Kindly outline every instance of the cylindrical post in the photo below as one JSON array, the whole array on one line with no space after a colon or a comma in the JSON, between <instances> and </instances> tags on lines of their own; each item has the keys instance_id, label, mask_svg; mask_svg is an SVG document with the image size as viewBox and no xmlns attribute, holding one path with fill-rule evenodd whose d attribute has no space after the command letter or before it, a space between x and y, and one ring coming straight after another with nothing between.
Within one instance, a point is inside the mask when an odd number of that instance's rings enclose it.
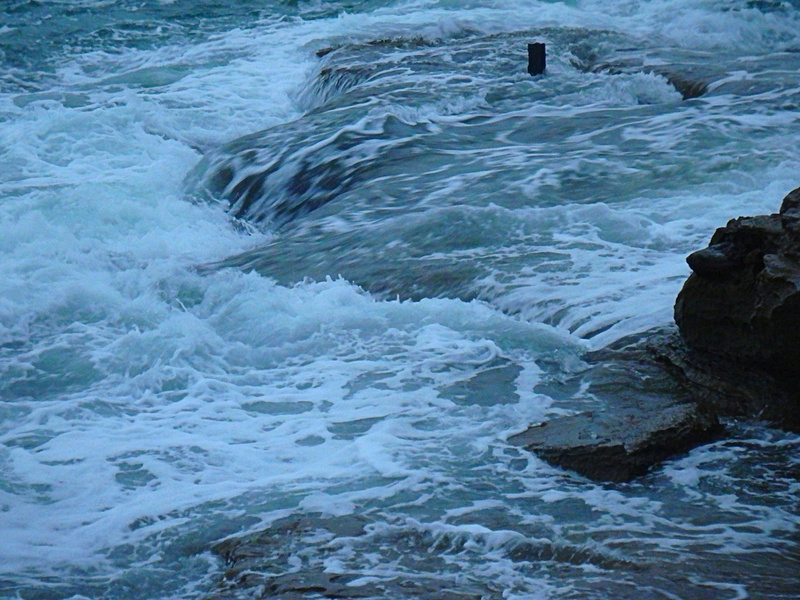
<instances>
[{"instance_id":1,"label":"cylindrical post","mask_svg":"<svg viewBox=\"0 0 800 600\"><path fill-rule=\"evenodd\" d=\"M546 62L545 43L528 43L528 73L533 76L543 74L546 68Z\"/></svg>"}]
</instances>

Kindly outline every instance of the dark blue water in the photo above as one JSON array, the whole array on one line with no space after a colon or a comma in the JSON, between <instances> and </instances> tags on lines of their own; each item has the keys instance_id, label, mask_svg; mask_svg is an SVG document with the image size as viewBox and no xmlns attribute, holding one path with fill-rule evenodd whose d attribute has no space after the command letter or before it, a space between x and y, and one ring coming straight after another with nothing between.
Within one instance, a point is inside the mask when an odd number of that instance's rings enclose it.
<instances>
[{"instance_id":1,"label":"dark blue water","mask_svg":"<svg viewBox=\"0 0 800 600\"><path fill-rule=\"evenodd\" d=\"M671 322L673 301L689 271L683 259L733 216L774 212L800 174L800 33L797 3L739 0L533 3L430 1L322 2L40 1L0 5L0 532L0 598L202 598L213 590L226 566L209 549L225 537L302 521L260 565L282 581L311 582L342 576L377 597L574 598L778 599L798 597L799 438L757 423L729 423L729 438L691 452L631 484L597 485L549 466L505 441L531 423L594 403L581 353ZM526 43L547 42L548 72L538 79L525 73Z\"/></svg>"}]
</instances>

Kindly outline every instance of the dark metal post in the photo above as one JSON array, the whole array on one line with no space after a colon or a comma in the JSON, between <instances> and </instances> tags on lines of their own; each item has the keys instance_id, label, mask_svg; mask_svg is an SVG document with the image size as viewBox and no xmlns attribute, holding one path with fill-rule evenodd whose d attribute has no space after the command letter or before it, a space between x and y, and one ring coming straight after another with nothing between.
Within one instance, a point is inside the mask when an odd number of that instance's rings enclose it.
<instances>
[{"instance_id":1,"label":"dark metal post","mask_svg":"<svg viewBox=\"0 0 800 600\"><path fill-rule=\"evenodd\" d=\"M533 76L543 74L546 68L546 62L545 43L528 43L528 73Z\"/></svg>"}]
</instances>

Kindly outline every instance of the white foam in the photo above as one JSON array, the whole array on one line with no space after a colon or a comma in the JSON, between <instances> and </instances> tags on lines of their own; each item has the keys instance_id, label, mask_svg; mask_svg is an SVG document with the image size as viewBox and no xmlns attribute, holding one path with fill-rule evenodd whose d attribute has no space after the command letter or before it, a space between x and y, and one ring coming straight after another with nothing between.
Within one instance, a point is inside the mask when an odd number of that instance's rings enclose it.
<instances>
[{"instance_id":1,"label":"white foam","mask_svg":"<svg viewBox=\"0 0 800 600\"><path fill-rule=\"evenodd\" d=\"M543 374L540 358L573 353L668 321L671 302L687 269L682 259L733 213L772 212L797 173L796 135L786 132L786 158L758 176L742 170L721 193L722 174L706 192L643 194L620 206L604 203L543 208L491 208L520 223L557 231L553 245L563 256L553 273L523 273L490 304L449 299L381 303L345 280L306 282L287 288L255 274L225 271L199 276L191 267L248 250L272 238L267 234L241 235L218 208L193 205L183 197L182 179L206 148L300 115L293 96L315 66L313 50L337 40L366 40L413 31L429 39L557 26L607 27L669 36L661 17L684 3L648 3L640 13L605 15L607 5L501 2L468 8L433 2L415 2L333 19L276 21L222 34L189 46L74 55L64 62L46 96L1 97L0 235L0 408L4 416L0 436L0 518L3 534L0 569L6 577L60 575L62 567L86 567L104 575L118 571L109 551L133 542L159 556L183 528L212 513L218 522L247 513L254 521L296 508L336 515L355 513L362 505L408 494L419 504L466 473L478 473L509 432L544 416L551 400L533 390ZM792 43L791 19L747 11L717 17L698 9L678 41L694 49L741 41L754 50ZM459 405L444 393L498 362L508 361L521 369L497 403ZM631 107L643 101L676 102L675 93L655 74L619 77L593 101ZM630 520L661 510L657 502L592 488L584 500L623 531ZM510 499L513 484L552 503L579 495L575 487L541 492L564 481L533 459L521 479L497 493ZM451 527L458 534L502 555L511 535L475 522ZM790 113L732 119L742 128L791 127ZM657 139L667 151L679 141L658 136L671 122L628 129L629 139ZM508 597L518 596L514 568L497 559L486 572L508 582ZM477 106L469 100L408 114L417 120ZM710 476L691 471L671 475L675 485L695 488ZM494 505L468 500L447 510L457 518ZM764 530L785 532L789 516L762 519ZM738 499L716 497L720 510L744 511Z\"/></svg>"},{"instance_id":2,"label":"white foam","mask_svg":"<svg viewBox=\"0 0 800 600\"><path fill-rule=\"evenodd\" d=\"M103 548L150 534L163 523L127 532L133 522L250 492L289 484L314 489L326 482L372 472L385 478L416 477L415 457L446 435L439 413L449 413L454 435L468 424L454 415L452 403L438 398L436 389L471 376L472 369L494 359L502 350L480 337L472 339L436 321L437 305L452 319L479 331L499 318L490 308L442 300L417 303L377 303L342 280L284 289L253 275L224 273L208 278L177 273L181 285L195 286L205 297L188 310L151 293L152 280L121 276L127 290L114 290L114 277L93 298L99 314L85 339L62 331L48 347L55 349L68 342L101 376L76 393L62 392L58 400L28 402L30 412L3 435L7 443L46 426L45 440L32 452L18 447L8 453L6 467L23 476L26 486L47 485L44 506L19 496L6 498L8 568L16 569L37 557L51 563L70 562L76 547L89 565ZM385 419L353 442L333 438L328 425L376 417ZM83 289L80 297L38 307L42 311L83 310L90 295ZM356 392L348 391L363 376L372 379L372 386ZM432 431L419 430L413 423L431 419L440 424ZM308 406L287 419L284 407ZM137 295L128 308L120 292ZM125 333L126 322L134 317L138 323ZM36 514L36 529L27 526L31 515ZM35 363L39 349L26 354Z\"/></svg>"},{"instance_id":3,"label":"white foam","mask_svg":"<svg viewBox=\"0 0 800 600\"><path fill-rule=\"evenodd\" d=\"M610 5L596 0L583 0L580 5L585 11L596 14L606 14L610 27L638 34L641 38L655 41L666 40L688 48L703 50L735 49L743 53L749 51L758 52L773 49L782 49L798 42L797 11L763 12L754 7L733 6L727 11L717 2L687 2L683 0L657 0L644 3L635 2Z\"/></svg>"}]
</instances>

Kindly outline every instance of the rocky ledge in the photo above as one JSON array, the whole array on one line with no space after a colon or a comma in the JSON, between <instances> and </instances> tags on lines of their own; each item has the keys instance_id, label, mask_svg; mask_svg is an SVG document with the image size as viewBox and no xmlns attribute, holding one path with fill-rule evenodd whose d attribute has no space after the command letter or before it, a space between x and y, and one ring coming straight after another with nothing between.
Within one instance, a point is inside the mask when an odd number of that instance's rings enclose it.
<instances>
[{"instance_id":1,"label":"rocky ledge","mask_svg":"<svg viewBox=\"0 0 800 600\"><path fill-rule=\"evenodd\" d=\"M722 418L756 419L784 429L800 431L800 187L787 195L778 214L736 218L715 232L708 247L686 258L692 271L677 299L674 312L677 329L665 329L622 341L611 348L586 355L587 370L575 377L589 383L588 393L600 403L591 410L536 425L508 440L531 450L550 463L599 481L626 481L644 473L659 462L723 435Z\"/></svg>"}]
</instances>

